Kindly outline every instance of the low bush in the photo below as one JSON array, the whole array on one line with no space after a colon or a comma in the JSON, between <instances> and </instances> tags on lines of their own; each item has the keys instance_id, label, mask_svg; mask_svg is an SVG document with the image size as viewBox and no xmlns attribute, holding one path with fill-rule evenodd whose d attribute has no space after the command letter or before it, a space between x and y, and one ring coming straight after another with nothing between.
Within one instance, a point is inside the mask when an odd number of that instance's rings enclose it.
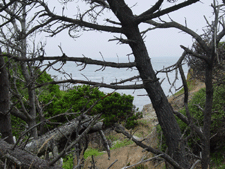
<instances>
[{"instance_id":1,"label":"low bush","mask_svg":"<svg viewBox=\"0 0 225 169\"><path fill-rule=\"evenodd\" d=\"M124 147L128 145L133 144L133 141L132 140L128 140L126 139L122 141L118 141L112 146L111 150L119 148Z\"/></svg>"},{"instance_id":2,"label":"low bush","mask_svg":"<svg viewBox=\"0 0 225 169\"><path fill-rule=\"evenodd\" d=\"M225 137L224 127L225 125L225 85L215 85L214 88L213 99L211 125L211 135L212 137L210 141L211 155L211 159L213 164L216 165L220 165L221 163L225 158L225 141L224 143ZM203 126L204 114L202 110L204 110L206 97L206 92L204 88L195 93L188 105L189 110L194 120L195 125L199 126L199 127ZM193 131L192 136L188 141L188 146L192 149L193 153L199 155L200 151L201 151L200 144L200 138ZM187 137L191 132L189 126L188 126L182 121L178 118L176 116L176 118L181 129L182 133L184 133L184 137ZM163 136L163 141L160 145L162 150L165 151L167 147L165 141L164 137ZM179 111L186 116L185 110L184 108ZM158 134L162 131L159 125L157 128ZM158 137L161 137L160 133Z\"/></svg>"},{"instance_id":3,"label":"low bush","mask_svg":"<svg viewBox=\"0 0 225 169\"><path fill-rule=\"evenodd\" d=\"M83 159L86 159L91 156L93 155L94 156L99 156L103 154L104 154L104 152L100 152L96 149L87 149L85 152L83 157L85 158Z\"/></svg>"},{"instance_id":4,"label":"low bush","mask_svg":"<svg viewBox=\"0 0 225 169\"><path fill-rule=\"evenodd\" d=\"M51 104L48 108L48 116L53 116L57 114L61 114L69 110L69 108L71 112L77 112L77 116L83 112L87 110L97 101L99 102L86 114L93 115L102 113L103 123L104 121L105 126L111 126L116 122L120 123L125 121L125 127L129 129L135 127L137 124L137 119L141 117L142 113L136 111L132 103L134 98L130 95L120 94L118 93L106 94L102 92L96 87L91 87L87 85L83 85L81 86L76 86L70 90L66 91L62 97ZM73 119L71 118L77 117L73 115L74 116L60 117L55 120L57 121L64 122L68 119Z\"/></svg>"},{"instance_id":5,"label":"low bush","mask_svg":"<svg viewBox=\"0 0 225 169\"><path fill-rule=\"evenodd\" d=\"M219 86L215 85L214 88L213 99L211 125L211 135L212 137L210 141L211 155L212 162L217 165L222 164L220 163L224 160L225 154L224 152L225 148L225 142L224 144L225 134L224 129L223 129L225 125L225 88L224 84ZM203 110L205 106L206 94L206 93L205 89L201 89L194 95L188 106L191 114L194 119L194 123L199 126L203 126L204 114ZM190 140L189 138L188 145L192 148L194 153L198 155L201 150L201 149L199 145L200 141L199 137L195 134L194 133ZM190 134L190 130L187 125L183 123L180 119L177 119L182 131L182 132L186 131L186 136ZM181 113L185 114L185 109L181 109Z\"/></svg>"},{"instance_id":6,"label":"low bush","mask_svg":"<svg viewBox=\"0 0 225 169\"><path fill-rule=\"evenodd\" d=\"M130 95L120 94L116 92L111 94L106 94L102 92L96 87L92 87L88 85L82 85L76 86L66 91L61 91L58 85L52 84L35 89L40 105L45 108L43 110L46 119L58 115L65 113L69 110L69 112L73 112L77 115L63 115L58 117L51 120L51 122L64 123L76 117L81 114L78 112L83 112L90 108L98 99L99 101L94 107L91 111L87 112L88 115L94 115L102 113L102 118L105 126L112 126L115 122L119 123L123 123L125 127L129 129L134 128L137 124L137 119L143 115L137 111L133 105L133 97ZM22 120L18 118L13 116L12 118L13 130L13 134L18 137L21 132L25 130L26 123ZM17 89L23 94L24 101L24 105L29 111L28 98L28 94L27 90L24 90L24 84L18 83ZM49 74L44 71L39 77L38 75L37 83L40 84L53 81L53 80ZM19 101L16 106L19 110L23 110ZM50 130L57 126L52 125L45 125ZM17 102L18 98L12 97L13 102ZM37 69L37 74L41 72ZM36 120L39 122L39 119Z\"/></svg>"}]
</instances>

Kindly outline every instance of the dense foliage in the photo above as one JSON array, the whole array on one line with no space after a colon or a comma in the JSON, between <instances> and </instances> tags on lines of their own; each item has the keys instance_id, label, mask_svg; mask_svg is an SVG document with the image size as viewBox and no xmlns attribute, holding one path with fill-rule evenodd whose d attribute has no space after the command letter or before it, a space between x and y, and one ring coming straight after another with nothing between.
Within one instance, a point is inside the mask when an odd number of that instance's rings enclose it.
<instances>
[{"instance_id":1,"label":"dense foliage","mask_svg":"<svg viewBox=\"0 0 225 169\"><path fill-rule=\"evenodd\" d=\"M37 88L35 91L38 97L39 102L43 108L43 112L46 119L50 118L57 115L62 114L66 112L73 112L77 115L63 115L58 117L51 120L52 122L63 123L76 117L89 108L96 102L98 102L87 114L89 115L102 114L103 121L106 126L111 126L114 122L124 123L125 127L129 128L133 128L137 123L137 119L141 117L141 113L136 110L132 103L134 98L130 95L120 94L116 92L110 94L106 94L100 91L97 87L93 87L86 85L76 86L66 91L61 91L58 85L53 84L46 86L41 88ZM12 118L13 130L13 134L17 136L19 135L19 133L25 129L26 123L20 119L13 116ZM17 88L23 96L25 108L29 106L26 101L28 99L28 95L27 90L24 90L24 84L20 82L17 82ZM39 85L40 84L53 81L50 75L44 72L40 75L39 75L36 81ZM21 109L21 105L19 101L16 105L18 109ZM54 128L56 126L48 125L48 129ZM40 70L37 69L37 75L40 74ZM14 98L15 103L19 98Z\"/></svg>"},{"instance_id":2,"label":"dense foliage","mask_svg":"<svg viewBox=\"0 0 225 169\"><path fill-rule=\"evenodd\" d=\"M128 128L132 128L137 124L136 120L141 117L141 113L136 113L132 103L134 98L130 95L120 94L118 93L106 94L102 92L96 87L91 87L87 85L80 86L75 86L67 91L58 99L48 106L47 110L48 112L48 116L53 116L57 114L61 114L69 110L77 113L76 116L83 112L87 110L96 102L99 102L86 114L93 115L102 113L103 122L106 126L111 125L116 122L125 122L125 126ZM64 116L57 119L57 121L63 122L66 121L66 117L68 119L74 118L75 114L67 117Z\"/></svg>"},{"instance_id":3,"label":"dense foliage","mask_svg":"<svg viewBox=\"0 0 225 169\"><path fill-rule=\"evenodd\" d=\"M214 85L213 104L212 108L212 112L211 137L210 143L211 153L211 157L214 163L218 164L222 164L221 163L225 157L225 141L224 143L225 138L225 134L224 130L225 124L225 85L221 84L223 85ZM204 119L204 113L203 111L205 106L206 92L204 87L203 89L202 89L195 93L188 105L189 110L194 120L194 124L200 127L203 126ZM192 132L188 125L178 118L176 118L181 129L184 134L184 138L186 138L190 136L187 143L191 149L194 154L199 154L201 150L201 145L200 140L196 133ZM165 142L165 138L163 136L163 141L160 145L162 150L165 151L167 147ZM179 111L186 116L185 110L184 108ZM157 131L160 133L162 131L160 127L161 126L157 126ZM159 134L159 138L160 137L162 136Z\"/></svg>"},{"instance_id":4,"label":"dense foliage","mask_svg":"<svg viewBox=\"0 0 225 169\"><path fill-rule=\"evenodd\" d=\"M215 85L214 88L213 100L212 113L211 136L211 149L212 155L216 156L215 155L214 152L218 153L225 150L225 144L223 140L225 139L225 134L224 130L225 122L225 88L224 84L219 86ZM191 114L194 119L194 123L198 126L203 126L203 120L204 122L203 116L204 112L203 112L205 105L206 93L205 89L202 89L196 93L193 97L189 104L189 109ZM193 132L193 135L189 141L189 144L193 149L195 153L199 153L199 151L201 151L199 144L199 138ZM183 132L186 131L186 135L190 134L190 130L186 130L188 126L185 124L180 120L178 120L180 126ZM183 109L182 108L181 113L185 114L185 110Z\"/></svg>"}]
</instances>

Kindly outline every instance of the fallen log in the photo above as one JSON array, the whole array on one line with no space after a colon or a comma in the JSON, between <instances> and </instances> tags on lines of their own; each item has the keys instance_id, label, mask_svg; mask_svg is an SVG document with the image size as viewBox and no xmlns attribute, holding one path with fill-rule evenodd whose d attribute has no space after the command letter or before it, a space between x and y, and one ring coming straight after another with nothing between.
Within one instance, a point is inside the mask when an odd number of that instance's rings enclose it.
<instances>
[{"instance_id":1,"label":"fallen log","mask_svg":"<svg viewBox=\"0 0 225 169\"><path fill-rule=\"evenodd\" d=\"M73 140L75 136L75 132L79 132L79 133L85 130L88 126L90 121L91 121L92 117L86 116L81 120L83 121L79 122L79 120L75 119L63 125L52 130L41 136L37 139L34 139L28 142L28 143L25 147L26 150L33 153L34 154L43 154L47 149L51 149L53 144L57 146L58 147L60 147L60 145L65 145L66 142L69 137L72 137L69 139ZM92 126L89 132L90 133L102 130L103 128L103 122L98 122L93 126ZM78 126L79 124L79 131L77 131Z\"/></svg>"},{"instance_id":2,"label":"fallen log","mask_svg":"<svg viewBox=\"0 0 225 169\"><path fill-rule=\"evenodd\" d=\"M0 141L0 159L1 161L5 161L7 158L7 162L8 162L12 165L22 169L62 169L62 168L56 165L50 166L48 161L42 159L24 150L19 149L21 148L16 148L12 149L13 147L13 145L9 144L3 140L1 138Z\"/></svg>"}]
</instances>

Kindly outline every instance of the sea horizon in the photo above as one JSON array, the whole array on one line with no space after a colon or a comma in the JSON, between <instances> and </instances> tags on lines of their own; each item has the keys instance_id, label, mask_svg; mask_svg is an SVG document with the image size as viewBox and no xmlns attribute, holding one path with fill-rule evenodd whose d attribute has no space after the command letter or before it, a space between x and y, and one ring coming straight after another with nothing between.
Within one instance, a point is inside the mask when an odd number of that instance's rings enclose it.
<instances>
[{"instance_id":1,"label":"sea horizon","mask_svg":"<svg viewBox=\"0 0 225 169\"><path fill-rule=\"evenodd\" d=\"M81 72L82 66L77 66L77 64L73 62L68 62L63 66L63 70L69 74L73 79L80 80L87 80L97 82L101 82L109 84L109 83L118 82L122 80L127 79L131 77L139 75L138 71L134 67L133 69L121 68L120 69L116 68L107 67L103 70L99 70L102 66L92 65L87 65ZM170 92L170 83L172 83L176 77L176 72L174 71L167 74L163 73L158 73L157 76L159 79L159 81L163 81L161 85L163 89L166 96L170 96L178 90L182 86L182 82L179 73L177 75L177 80ZM115 91L121 94L128 94L133 96L134 98L133 104L141 111L144 105L152 103L147 95L146 97L147 92L143 89L129 90L117 90ZM157 71L174 64L178 61L179 57L173 56L169 57L168 56L164 57L151 57L151 60L154 70ZM55 77L59 79L66 79L65 74L60 74L52 69L48 71L48 73ZM119 63L129 62L127 58L119 58L119 60L116 58L105 58L105 61L109 61ZM100 90L106 93L110 93L116 90L105 88L100 88ZM186 76L187 75L188 69L187 64L183 64L183 68ZM137 80L136 84L140 84L143 82ZM130 82L123 85L135 84L135 83ZM59 68L60 64L54 66L55 68ZM166 78L169 77L169 80Z\"/></svg>"}]
</instances>

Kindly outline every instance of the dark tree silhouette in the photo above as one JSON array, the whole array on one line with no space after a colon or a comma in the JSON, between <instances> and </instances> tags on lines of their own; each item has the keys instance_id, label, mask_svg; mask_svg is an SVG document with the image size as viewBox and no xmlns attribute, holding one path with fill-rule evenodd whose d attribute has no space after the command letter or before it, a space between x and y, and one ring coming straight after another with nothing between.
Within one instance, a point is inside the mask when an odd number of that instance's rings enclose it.
<instances>
[{"instance_id":1,"label":"dark tree silhouette","mask_svg":"<svg viewBox=\"0 0 225 169\"><path fill-rule=\"evenodd\" d=\"M121 35L123 35L127 38L122 38L123 36L113 39L130 46L136 62L125 66L136 66L143 82L144 83L138 87L144 87L152 103L157 115L158 120L166 139L166 143L168 147L168 154L151 148L137 141L135 142L147 150L160 155L164 158L177 169L190 168L191 164L188 160L188 153L185 148L185 142L182 138L182 134L174 116L174 112L165 95L161 87L155 72L152 66L150 58L144 42L143 34L140 30L139 25L142 23L147 23L154 26L154 28L177 28L191 35L200 45L200 46L207 56L197 54L187 48L183 47L185 53L191 53L196 57L203 59L206 63L206 78L205 80L207 93L203 131L197 126L192 123L192 119L187 110L187 117L177 115L185 121L200 137L204 146L203 147L202 168L205 169L209 168L210 160L210 152L209 148L210 138L210 132L212 100L212 96L213 92L212 87L212 77L213 61L216 56L215 49L217 44L225 34L224 27L217 35L216 32L218 23L218 16L217 9L214 5L215 17L215 21L212 27L213 36L215 41L210 42L210 45L206 44L202 37L195 32L180 24L173 21L169 22L156 22L154 19L192 4L198 2L198 0L187 0L165 9L161 9L164 0L159 0L148 9L139 15L134 15L132 9L126 4L124 0L90 0L84 0L91 7L86 11L71 17L65 16L63 12L59 14L49 8L47 4L43 1L35 0L34 3L38 4L41 9L39 13L36 13L35 18L41 18L41 20L28 31L20 36L21 40L25 39L29 34L41 28L41 29L47 31L52 37L64 30L75 31L75 32L81 28L88 31L93 30L102 31ZM98 17L103 14L105 9L109 10L114 14L118 21L114 21L107 19L107 24L101 25L98 21ZM35 58L17 58L9 53L7 56L12 59L23 62L21 63L37 60L54 60L54 58L50 58L43 55ZM89 59L88 60L85 59L82 61L85 65L89 63L93 64L97 63L103 66L121 67L126 65L98 61ZM122 127L116 124L116 130L135 140L130 135L126 133ZM71 59L63 53L60 59L64 62ZM65 152L65 149L55 158L51 164L58 160ZM76 83L80 82L71 78L68 81ZM101 86L101 84L99 83L88 82L94 85ZM185 97L185 105L187 108L187 94ZM182 73L182 68L177 64L177 66ZM36 88L40 86L32 86Z\"/></svg>"}]
</instances>

